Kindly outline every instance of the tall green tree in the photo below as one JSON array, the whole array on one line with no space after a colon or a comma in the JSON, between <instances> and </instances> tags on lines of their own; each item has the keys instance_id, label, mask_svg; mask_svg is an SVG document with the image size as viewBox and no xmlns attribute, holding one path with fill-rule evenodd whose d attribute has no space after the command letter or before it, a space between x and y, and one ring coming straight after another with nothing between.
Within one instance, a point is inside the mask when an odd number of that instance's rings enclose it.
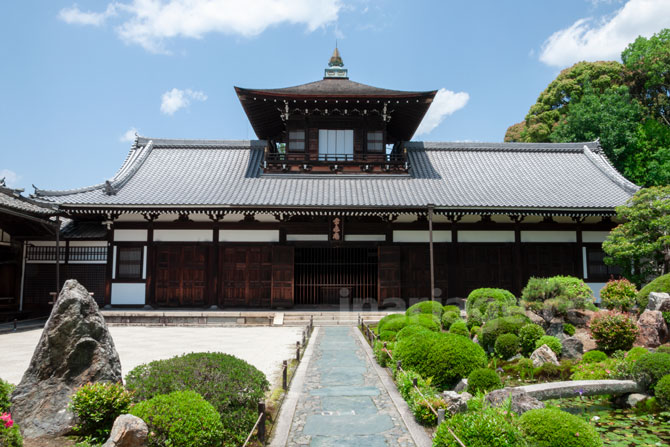
<instances>
[{"instance_id":1,"label":"tall green tree","mask_svg":"<svg viewBox=\"0 0 670 447\"><path fill-rule=\"evenodd\" d=\"M649 38L639 37L624 50L621 55L627 74L627 81L631 88L631 93L644 105L649 109L650 115L666 126L670 126L670 29L665 29Z\"/></svg>"},{"instance_id":2,"label":"tall green tree","mask_svg":"<svg viewBox=\"0 0 670 447\"><path fill-rule=\"evenodd\" d=\"M639 286L656 277L670 272L670 185L661 187L652 187L639 190L625 205L617 207L617 216L625 222L611 231L603 245L603 249L607 255L605 263L619 265L623 270L625 275Z\"/></svg>"}]
</instances>

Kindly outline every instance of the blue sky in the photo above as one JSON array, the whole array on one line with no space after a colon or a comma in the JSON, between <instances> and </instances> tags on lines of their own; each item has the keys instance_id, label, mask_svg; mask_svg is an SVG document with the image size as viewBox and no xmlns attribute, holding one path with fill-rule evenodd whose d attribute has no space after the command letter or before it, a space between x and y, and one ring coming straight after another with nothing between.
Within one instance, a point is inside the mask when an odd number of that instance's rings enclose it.
<instances>
[{"instance_id":1,"label":"blue sky","mask_svg":"<svg viewBox=\"0 0 670 447\"><path fill-rule=\"evenodd\" d=\"M618 59L621 49L637 35L648 36L670 25L670 0L487 0L450 1L334 0L76 0L27 0L0 3L0 130L2 134L0 177L6 176L9 185L32 191L31 183L46 189L67 189L98 183L112 176L125 158L135 129L144 136L167 138L239 139L255 138L232 87L236 86L262 88L286 87L320 79L336 40L352 80L381 87L408 90L441 90L417 139L431 141L502 141L507 126L522 120L531 104L561 69L580 60Z\"/></svg>"}]
</instances>

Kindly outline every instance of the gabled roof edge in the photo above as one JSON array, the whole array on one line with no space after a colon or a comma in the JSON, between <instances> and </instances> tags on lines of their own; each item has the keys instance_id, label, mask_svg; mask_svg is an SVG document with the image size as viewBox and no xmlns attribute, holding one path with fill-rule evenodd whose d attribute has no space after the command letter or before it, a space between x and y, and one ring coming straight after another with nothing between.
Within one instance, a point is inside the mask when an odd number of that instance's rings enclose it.
<instances>
[{"instance_id":1,"label":"gabled roof edge","mask_svg":"<svg viewBox=\"0 0 670 447\"><path fill-rule=\"evenodd\" d=\"M641 187L626 179L613 165L604 152L599 143L599 140L596 140L597 150L593 150L586 145L583 146L584 153L591 162L608 178L615 184L631 195L637 192Z\"/></svg>"}]
</instances>

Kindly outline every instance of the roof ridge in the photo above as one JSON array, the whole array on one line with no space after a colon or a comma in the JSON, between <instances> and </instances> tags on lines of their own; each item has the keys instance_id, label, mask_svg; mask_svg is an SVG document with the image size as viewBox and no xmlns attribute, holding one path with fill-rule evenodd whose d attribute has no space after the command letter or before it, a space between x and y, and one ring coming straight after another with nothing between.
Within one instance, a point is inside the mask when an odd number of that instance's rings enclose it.
<instances>
[{"instance_id":1,"label":"roof ridge","mask_svg":"<svg viewBox=\"0 0 670 447\"><path fill-rule=\"evenodd\" d=\"M411 141L403 145L410 150L419 150L438 151L442 150L463 151L513 151L536 152L583 152L584 148L598 143L596 142L562 143L548 143L494 142L435 142Z\"/></svg>"},{"instance_id":2,"label":"roof ridge","mask_svg":"<svg viewBox=\"0 0 670 447\"><path fill-rule=\"evenodd\" d=\"M171 146L181 147L186 146L215 146L249 147L263 147L267 144L266 140L241 140L223 139L219 140L215 139L180 139L158 138L152 138L139 136L137 142L139 144L145 144L152 140L154 147Z\"/></svg>"},{"instance_id":3,"label":"roof ridge","mask_svg":"<svg viewBox=\"0 0 670 447\"><path fill-rule=\"evenodd\" d=\"M588 159L615 184L631 194L637 192L641 187L625 178L614 166L604 152L601 147L598 141L596 141L598 150L596 152L584 144L584 152Z\"/></svg>"}]
</instances>

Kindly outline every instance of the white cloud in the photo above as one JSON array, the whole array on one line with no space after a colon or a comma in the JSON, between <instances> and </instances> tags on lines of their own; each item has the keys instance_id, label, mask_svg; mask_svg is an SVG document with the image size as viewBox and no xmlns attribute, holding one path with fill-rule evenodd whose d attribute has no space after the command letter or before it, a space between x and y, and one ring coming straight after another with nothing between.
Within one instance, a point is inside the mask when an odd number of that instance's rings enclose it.
<instances>
[{"instance_id":1,"label":"white cloud","mask_svg":"<svg viewBox=\"0 0 670 447\"><path fill-rule=\"evenodd\" d=\"M132 127L126 131L122 136L121 134L120 141L123 142L134 142L136 135L138 131L135 127Z\"/></svg>"},{"instance_id":2,"label":"white cloud","mask_svg":"<svg viewBox=\"0 0 670 447\"><path fill-rule=\"evenodd\" d=\"M543 44L539 59L547 65L559 67L569 66L579 61L618 60L623 49L640 35L648 37L668 26L670 14L670 0L629 0L624 6L612 15L598 19L590 18L583 18L576 21L572 26L558 31L551 35Z\"/></svg>"},{"instance_id":3,"label":"white cloud","mask_svg":"<svg viewBox=\"0 0 670 447\"><path fill-rule=\"evenodd\" d=\"M81 11L76 4L68 8L64 8L59 12L58 17L62 20L69 24L73 24L97 26L102 25L108 18L117 15L117 4L113 3L110 3L104 12L99 13L87 11L88 12Z\"/></svg>"},{"instance_id":4,"label":"white cloud","mask_svg":"<svg viewBox=\"0 0 670 447\"><path fill-rule=\"evenodd\" d=\"M445 117L452 114L466 105L469 100L469 94L465 92L455 92L441 88L437 93L429 109L418 128L415 136L431 133L430 132L441 124Z\"/></svg>"},{"instance_id":5,"label":"white cloud","mask_svg":"<svg viewBox=\"0 0 670 447\"><path fill-rule=\"evenodd\" d=\"M76 5L60 11L59 17L66 22L94 25L100 25L108 18L120 12L124 13L124 18L117 28L118 35L127 43L140 45L148 51L156 53L166 53L165 41L172 38L183 37L198 39L211 32L252 37L261 34L267 28L281 23L304 24L310 32L336 21L342 7L341 0L147 0L133 0L128 3L110 3L104 13L81 12Z\"/></svg>"},{"instance_id":6,"label":"white cloud","mask_svg":"<svg viewBox=\"0 0 670 447\"><path fill-rule=\"evenodd\" d=\"M175 88L166 92L162 96L162 100L160 109L163 114L172 115L177 111L188 106L192 100L205 101L208 97L201 91L194 91L190 89L182 90Z\"/></svg>"},{"instance_id":7,"label":"white cloud","mask_svg":"<svg viewBox=\"0 0 670 447\"><path fill-rule=\"evenodd\" d=\"M6 186L11 188L16 186L21 177L13 171L12 171L8 169L0 169L0 179L4 178L6 185Z\"/></svg>"}]
</instances>

